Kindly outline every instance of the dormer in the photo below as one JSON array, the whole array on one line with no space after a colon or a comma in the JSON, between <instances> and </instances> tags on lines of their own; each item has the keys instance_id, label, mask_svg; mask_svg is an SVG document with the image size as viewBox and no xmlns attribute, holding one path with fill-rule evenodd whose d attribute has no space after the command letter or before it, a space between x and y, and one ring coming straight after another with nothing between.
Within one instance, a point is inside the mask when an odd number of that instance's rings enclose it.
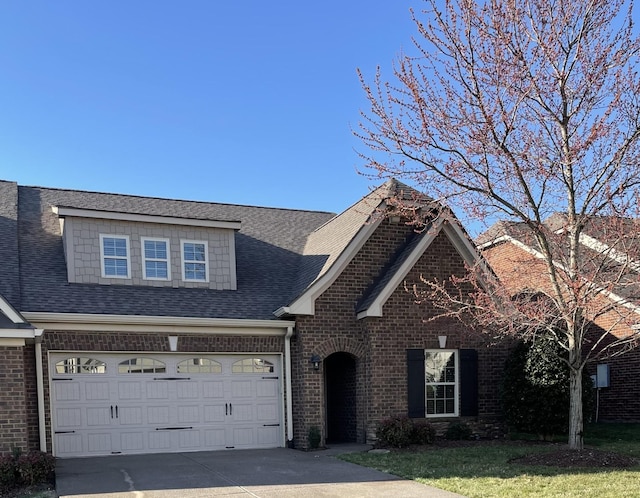
<instances>
[{"instance_id":1,"label":"dormer","mask_svg":"<svg viewBox=\"0 0 640 498\"><path fill-rule=\"evenodd\" d=\"M204 288L219 290L237 290L236 272L235 232L240 229L240 222L208 219L162 216L147 214L107 211L60 206L52 206L60 221L69 283Z\"/></svg>"}]
</instances>

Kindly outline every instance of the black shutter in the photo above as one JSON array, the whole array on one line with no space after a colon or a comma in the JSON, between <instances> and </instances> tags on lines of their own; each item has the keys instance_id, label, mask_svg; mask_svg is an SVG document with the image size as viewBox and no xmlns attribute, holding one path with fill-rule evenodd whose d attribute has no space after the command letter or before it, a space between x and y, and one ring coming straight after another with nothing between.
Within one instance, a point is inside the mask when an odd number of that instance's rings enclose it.
<instances>
[{"instance_id":1,"label":"black shutter","mask_svg":"<svg viewBox=\"0 0 640 498\"><path fill-rule=\"evenodd\" d=\"M425 367L424 369L425 358L424 349L407 349L407 367L408 389L408 416L411 418L423 418L425 415Z\"/></svg>"},{"instance_id":2,"label":"black shutter","mask_svg":"<svg viewBox=\"0 0 640 498\"><path fill-rule=\"evenodd\" d=\"M478 358L477 351L472 349L462 349L459 351L460 359L460 412L461 416L478 416Z\"/></svg>"}]
</instances>

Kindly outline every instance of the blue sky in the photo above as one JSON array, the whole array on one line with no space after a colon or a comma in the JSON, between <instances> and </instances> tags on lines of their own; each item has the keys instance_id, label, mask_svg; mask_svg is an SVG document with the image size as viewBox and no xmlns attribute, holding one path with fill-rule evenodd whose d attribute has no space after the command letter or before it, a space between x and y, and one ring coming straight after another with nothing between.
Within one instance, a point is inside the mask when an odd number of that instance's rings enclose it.
<instances>
[{"instance_id":1,"label":"blue sky","mask_svg":"<svg viewBox=\"0 0 640 498\"><path fill-rule=\"evenodd\" d=\"M0 178L24 184L222 202L340 212L379 183L355 172L363 164L353 149L364 148L351 132L367 103L356 74L357 67L372 77L378 64L389 70L398 51L408 48L414 31L408 8L421 8L420 0L327 0L323 2L243 0L132 0L89 1L79 0L1 0L0 5Z\"/></svg>"}]
</instances>

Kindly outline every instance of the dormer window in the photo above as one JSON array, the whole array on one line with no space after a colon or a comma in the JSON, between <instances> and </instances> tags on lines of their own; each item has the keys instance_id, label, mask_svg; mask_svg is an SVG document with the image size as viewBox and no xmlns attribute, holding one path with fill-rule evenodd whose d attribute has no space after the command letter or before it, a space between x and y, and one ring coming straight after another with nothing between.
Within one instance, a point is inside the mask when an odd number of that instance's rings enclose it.
<instances>
[{"instance_id":1,"label":"dormer window","mask_svg":"<svg viewBox=\"0 0 640 498\"><path fill-rule=\"evenodd\" d=\"M182 247L182 276L184 281L204 282L208 282L208 246L206 241L185 241L181 241Z\"/></svg>"},{"instance_id":2,"label":"dormer window","mask_svg":"<svg viewBox=\"0 0 640 498\"><path fill-rule=\"evenodd\" d=\"M100 248L102 267L102 278L130 278L130 259L129 236L108 235L100 234Z\"/></svg>"},{"instance_id":3,"label":"dormer window","mask_svg":"<svg viewBox=\"0 0 640 498\"><path fill-rule=\"evenodd\" d=\"M168 239L155 239L142 237L141 240L143 255L143 271L145 280L170 280L171 276L169 258L170 252Z\"/></svg>"}]
</instances>

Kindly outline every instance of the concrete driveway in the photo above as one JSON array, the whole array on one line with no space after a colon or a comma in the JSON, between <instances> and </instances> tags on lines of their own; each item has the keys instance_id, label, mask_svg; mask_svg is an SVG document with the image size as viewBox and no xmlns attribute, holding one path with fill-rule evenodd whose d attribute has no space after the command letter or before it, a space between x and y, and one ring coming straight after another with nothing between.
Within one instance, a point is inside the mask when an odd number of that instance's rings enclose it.
<instances>
[{"instance_id":1,"label":"concrete driveway","mask_svg":"<svg viewBox=\"0 0 640 498\"><path fill-rule=\"evenodd\" d=\"M318 452L303 452L284 448L265 450L244 450L130 456L114 456L58 460L56 469L57 491L60 497L130 498L203 497L249 497L264 498L313 497L412 497L454 498L458 495L336 459L335 453L365 449L361 447L342 447Z\"/></svg>"}]
</instances>

